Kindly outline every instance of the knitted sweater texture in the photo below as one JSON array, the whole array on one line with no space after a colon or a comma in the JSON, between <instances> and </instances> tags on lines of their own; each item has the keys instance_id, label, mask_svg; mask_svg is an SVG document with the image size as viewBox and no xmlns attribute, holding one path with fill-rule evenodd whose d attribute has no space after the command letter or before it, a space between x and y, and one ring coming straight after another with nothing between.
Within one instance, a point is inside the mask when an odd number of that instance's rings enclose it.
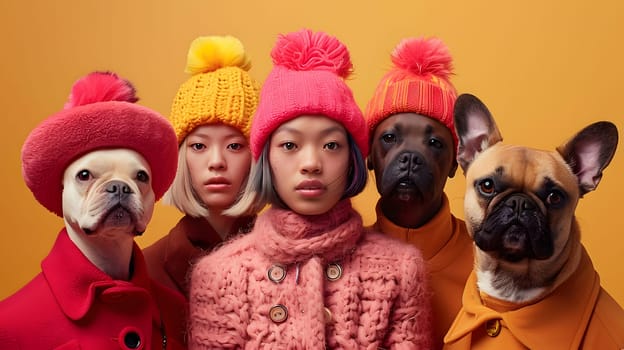
<instances>
[{"instance_id":1,"label":"knitted sweater texture","mask_svg":"<svg viewBox=\"0 0 624 350\"><path fill-rule=\"evenodd\" d=\"M361 217L352 208L349 200L344 200L328 213L317 216L302 216L290 211L272 208L259 216L252 232L230 242L211 254L200 259L191 272L189 349L375 349L379 348L402 349L429 349L431 345L431 310L425 265L419 251L413 247L376 232L363 229ZM286 275L280 282L270 278L269 270L275 266L281 266ZM340 278L328 279L327 266L340 266ZM278 305L286 316L276 321L270 312Z\"/></svg>"}]
</instances>

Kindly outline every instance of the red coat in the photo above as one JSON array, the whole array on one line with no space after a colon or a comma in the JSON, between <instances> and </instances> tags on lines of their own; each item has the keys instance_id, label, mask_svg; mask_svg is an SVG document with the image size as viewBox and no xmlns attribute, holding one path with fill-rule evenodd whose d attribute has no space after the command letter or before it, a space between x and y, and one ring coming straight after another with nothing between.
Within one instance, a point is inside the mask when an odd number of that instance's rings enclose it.
<instances>
[{"instance_id":1,"label":"red coat","mask_svg":"<svg viewBox=\"0 0 624 350\"><path fill-rule=\"evenodd\" d=\"M0 349L6 350L15 349L25 350L70 349L108 350L113 349L163 349L163 329L167 337L167 349L183 349L181 335L166 334L168 324L175 324L183 314L170 306L180 303L178 294L171 293L167 288L155 284L149 279L142 253L136 243L133 250L134 270L130 281L114 280L91 263L70 240L64 228L60 233L49 255L41 262L42 272L20 290L0 303Z\"/></svg>"}]
</instances>

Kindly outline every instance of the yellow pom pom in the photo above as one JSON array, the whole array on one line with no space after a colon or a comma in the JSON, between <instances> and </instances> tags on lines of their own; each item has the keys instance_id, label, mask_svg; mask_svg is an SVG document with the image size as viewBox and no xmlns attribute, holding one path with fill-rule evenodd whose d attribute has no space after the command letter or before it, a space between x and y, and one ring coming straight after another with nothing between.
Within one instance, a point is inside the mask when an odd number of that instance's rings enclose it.
<instances>
[{"instance_id":1,"label":"yellow pom pom","mask_svg":"<svg viewBox=\"0 0 624 350\"><path fill-rule=\"evenodd\" d=\"M232 36L205 36L196 38L191 44L188 54L185 72L193 75L201 73L211 72L224 67L239 67L247 72L251 67L251 63L250 59L245 52L244 48L240 40Z\"/></svg>"}]
</instances>

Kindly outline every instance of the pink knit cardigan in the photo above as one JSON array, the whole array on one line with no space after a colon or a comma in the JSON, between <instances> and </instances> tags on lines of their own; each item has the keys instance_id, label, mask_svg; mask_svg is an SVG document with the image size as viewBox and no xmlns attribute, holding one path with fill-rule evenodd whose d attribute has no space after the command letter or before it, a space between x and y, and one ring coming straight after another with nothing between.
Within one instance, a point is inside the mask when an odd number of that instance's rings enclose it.
<instances>
[{"instance_id":1,"label":"pink knit cardigan","mask_svg":"<svg viewBox=\"0 0 624 350\"><path fill-rule=\"evenodd\" d=\"M429 349L431 345L431 310L424 263L418 250L408 245L363 228L361 217L352 208L349 200L344 200L328 213L317 216L302 216L290 211L272 208L260 216L252 232L232 241L199 261L191 271L189 349L322 349L326 347L334 349ZM335 262L343 269L340 278L333 281L326 277L326 267ZM287 276L281 281L269 278L269 268L281 265ZM282 308L278 320L270 315L275 306Z\"/></svg>"}]
</instances>

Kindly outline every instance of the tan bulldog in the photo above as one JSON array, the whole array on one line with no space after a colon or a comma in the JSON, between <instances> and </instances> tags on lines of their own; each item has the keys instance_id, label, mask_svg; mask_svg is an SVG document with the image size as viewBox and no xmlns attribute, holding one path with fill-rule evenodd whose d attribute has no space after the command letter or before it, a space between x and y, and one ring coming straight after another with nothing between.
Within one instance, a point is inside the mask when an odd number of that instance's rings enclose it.
<instances>
[{"instance_id":1,"label":"tan bulldog","mask_svg":"<svg viewBox=\"0 0 624 350\"><path fill-rule=\"evenodd\" d=\"M469 233L475 244L475 266L464 291L462 308L445 338L445 349L579 349L621 349L624 345L624 311L600 286L599 278L584 247L575 214L577 203L586 193L595 190L615 152L619 135L614 124L603 121L589 125L553 151L504 144L498 128L486 106L475 96L466 94L458 97L454 116L459 142L458 162L466 175L465 219Z\"/></svg>"}]
</instances>

